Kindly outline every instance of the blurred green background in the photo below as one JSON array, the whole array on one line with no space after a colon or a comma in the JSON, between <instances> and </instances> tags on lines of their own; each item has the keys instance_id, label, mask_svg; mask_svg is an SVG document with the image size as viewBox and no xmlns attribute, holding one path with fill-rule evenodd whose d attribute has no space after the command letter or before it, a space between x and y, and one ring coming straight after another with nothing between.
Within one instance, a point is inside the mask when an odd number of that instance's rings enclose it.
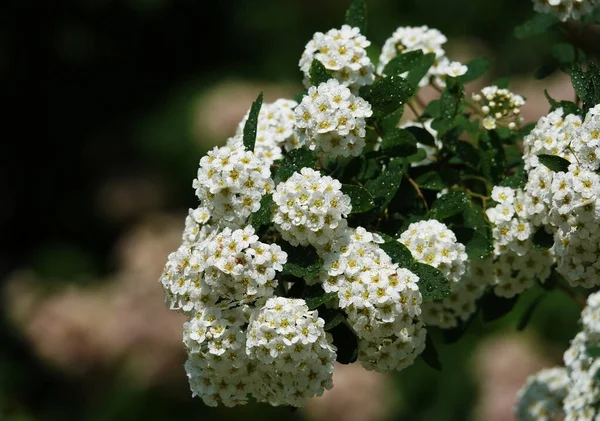
<instances>
[{"instance_id":1,"label":"blurred green background","mask_svg":"<svg viewBox=\"0 0 600 421\"><path fill-rule=\"evenodd\" d=\"M386 420L509 420L515 391L529 372L558 363L577 327L579 307L556 291L542 303L525 333L514 329L522 311L541 291L533 289L520 299L513 314L488 325L476 320L468 334L456 344L444 345L436 336L443 369L438 373L421 361L395 376L372 376L356 368L342 368L333 393L296 412L258 405L232 409L212 409L191 398L182 366L185 357L180 342L182 319L166 310L157 279L169 252L176 248L187 209L198 203L191 186L200 157L213 145L223 144L260 90L269 102L280 96L293 97L302 87L297 62L311 34L342 25L346 0L237 0L206 2L195 0L65 0L58 2L4 0L0 5L0 83L7 110L2 145L0 227L4 241L0 261L0 421L68 420L155 420L316 419L365 421ZM509 76L526 81L550 54L551 42L548 37L519 42L512 36L512 28L534 14L529 0L371 0L369 6L368 38L378 47L400 25L426 25L440 29L450 39L446 47L451 59L464 60L482 54L494 62L488 80ZM548 107L544 104L529 111L533 117L544 113ZM542 89L532 88L525 96L542 98Z\"/></svg>"}]
</instances>

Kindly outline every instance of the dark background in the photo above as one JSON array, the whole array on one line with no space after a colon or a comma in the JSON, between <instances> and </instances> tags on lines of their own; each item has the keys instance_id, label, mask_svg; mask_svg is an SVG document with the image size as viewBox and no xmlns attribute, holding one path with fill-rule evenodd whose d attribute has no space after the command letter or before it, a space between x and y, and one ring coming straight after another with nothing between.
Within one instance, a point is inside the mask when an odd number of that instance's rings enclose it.
<instances>
[{"instance_id":1,"label":"dark background","mask_svg":"<svg viewBox=\"0 0 600 421\"><path fill-rule=\"evenodd\" d=\"M191 187L200 157L211 145L223 143L232 131L219 136L204 132L196 104L224 83L247 83L245 96L230 96L240 118L258 92L280 86L287 92L300 91L301 76L297 64L304 47L314 32L341 26L347 2L339 0L237 0L208 2L187 0L65 0L54 2L5 0L0 3L0 94L4 99L0 193L0 231L3 242L0 257L0 317L0 420L189 420L286 417L306 417L305 413L254 406L241 410L207 410L199 400L190 400L182 368L174 366L174 376L184 387L167 382L132 386L118 359L74 375L40 354L23 320L15 322L11 310L21 294L8 294L8 284L18 283L23 269L35 280L27 284L39 300L70 288L103 288L120 268L114 249L122 237L150 213L178 214L180 231L186 210L198 203ZM549 54L551 44L547 37L520 42L512 36L512 28L533 15L531 2L520 0L416 0L412 1L370 0L368 38L378 47L400 25L426 25L440 29L449 39L448 50L462 57L483 54L493 61L490 80L503 76L529 77ZM476 383L465 372L478 335L498 330L514 331L514 318L486 326L475 326L474 332L459 344L443 349L445 370L441 375L420 362L396 377L403 404L388 416L399 419L466 419L479 394ZM575 329L577 307L557 296L555 301L565 309L565 317L553 316L548 302L533 329L541 338L564 348ZM116 190L119 201L127 203L124 210L113 203ZM168 256L158 254L161 266ZM210 112L211 104L200 109Z\"/></svg>"}]
</instances>

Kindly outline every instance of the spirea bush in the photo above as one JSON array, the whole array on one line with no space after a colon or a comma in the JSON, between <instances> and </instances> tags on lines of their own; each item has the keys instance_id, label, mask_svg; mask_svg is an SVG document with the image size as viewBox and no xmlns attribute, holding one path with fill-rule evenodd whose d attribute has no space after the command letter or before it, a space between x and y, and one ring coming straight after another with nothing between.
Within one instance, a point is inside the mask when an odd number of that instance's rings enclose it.
<instances>
[{"instance_id":1,"label":"spirea bush","mask_svg":"<svg viewBox=\"0 0 600 421\"><path fill-rule=\"evenodd\" d=\"M520 39L557 27L568 37L555 51L555 59L535 73L539 79L559 69L571 76L575 101L549 99L549 112L538 121L527 124L520 115L526 100L501 80L465 95L465 85L483 76L491 64L483 57L464 63L453 61L442 48L447 39L439 30L425 26L400 27L382 42L380 54L366 37L366 6L362 0L351 0L343 26L315 34L298 54L304 92L265 105L260 94L231 138L202 157L193 186L200 203L186 218L181 247L170 255L160 280L169 307L187 315L182 337L188 357L185 367L192 393L209 405L242 405L250 398L273 405L301 406L331 387L334 363L360 363L365 369L383 372L403 370L420 357L435 368L440 368L431 333L440 330L448 342L457 340L480 313L486 322L510 312L520 294L538 283L547 292L558 288L583 301L580 286L590 293L582 318L582 329L565 355L565 368L546 370L527 380L515 411L519 420L549 420L562 415L568 420L600 419L600 292L600 169L600 38L590 41L588 29L600 22L600 9L598 0L534 0L535 16L514 31ZM419 90L426 87L440 92L437 98L425 104ZM524 328L539 300L535 300L523 315L518 328Z\"/></svg>"}]
</instances>

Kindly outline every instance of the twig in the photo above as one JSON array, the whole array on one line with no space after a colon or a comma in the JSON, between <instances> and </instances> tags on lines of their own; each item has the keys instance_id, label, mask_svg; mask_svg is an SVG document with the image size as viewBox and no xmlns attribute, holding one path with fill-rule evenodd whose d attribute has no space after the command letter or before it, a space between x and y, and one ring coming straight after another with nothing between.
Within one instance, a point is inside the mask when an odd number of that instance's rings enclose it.
<instances>
[{"instance_id":1,"label":"twig","mask_svg":"<svg viewBox=\"0 0 600 421\"><path fill-rule=\"evenodd\" d=\"M427 211L429 210L429 208L426 200L419 187L415 181L412 178L408 177L408 180L412 185L416 191L418 195L422 200L424 204Z\"/></svg>"},{"instance_id":2,"label":"twig","mask_svg":"<svg viewBox=\"0 0 600 421\"><path fill-rule=\"evenodd\" d=\"M577 294L572 290L566 286L565 285L557 284L557 288L563 292L576 302L585 308L586 304L586 299Z\"/></svg>"}]
</instances>

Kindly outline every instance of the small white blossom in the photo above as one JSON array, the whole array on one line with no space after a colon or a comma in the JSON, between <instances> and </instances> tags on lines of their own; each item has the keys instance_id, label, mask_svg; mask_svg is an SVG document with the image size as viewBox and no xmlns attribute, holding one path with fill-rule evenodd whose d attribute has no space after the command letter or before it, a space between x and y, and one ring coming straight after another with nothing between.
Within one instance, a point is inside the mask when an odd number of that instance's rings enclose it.
<instances>
[{"instance_id":1,"label":"small white blossom","mask_svg":"<svg viewBox=\"0 0 600 421\"><path fill-rule=\"evenodd\" d=\"M566 397L569 384L569 378L564 368L549 368L541 371L529 377L523 387L519 390L517 398L517 404L515 408L515 415L516 421L552 421L564 415L563 405L563 401Z\"/></svg>"},{"instance_id":2,"label":"small white blossom","mask_svg":"<svg viewBox=\"0 0 600 421\"><path fill-rule=\"evenodd\" d=\"M481 112L484 116L482 121L483 127L487 130L494 130L498 125L507 127L512 130L516 129L522 121L520 114L521 107L524 105L525 101L521 96L514 94L508 90L494 86L489 86L482 89L480 93L473 94L472 99L480 108Z\"/></svg>"}]
</instances>

